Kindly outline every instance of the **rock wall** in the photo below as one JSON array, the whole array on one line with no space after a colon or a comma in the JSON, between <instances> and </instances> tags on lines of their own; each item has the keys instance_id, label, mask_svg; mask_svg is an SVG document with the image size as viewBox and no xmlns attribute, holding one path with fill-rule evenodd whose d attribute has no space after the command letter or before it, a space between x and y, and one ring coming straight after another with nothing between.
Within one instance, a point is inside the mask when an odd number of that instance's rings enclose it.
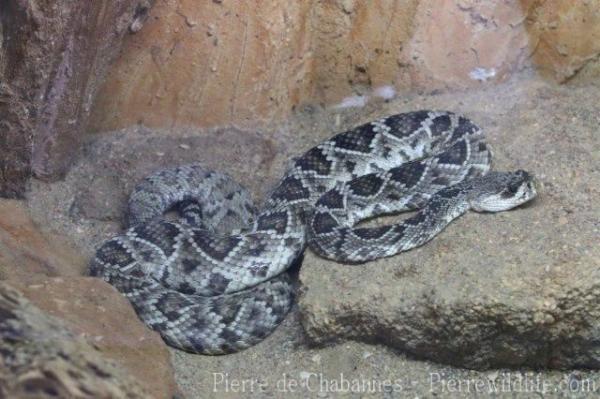
<instances>
[{"instance_id":1,"label":"rock wall","mask_svg":"<svg viewBox=\"0 0 600 399\"><path fill-rule=\"evenodd\" d=\"M560 82L570 79L581 69L592 79L600 69L594 62L600 53L598 16L600 1L536 0L485 1L481 0L382 0L363 2L351 0L290 2L262 1L236 2L227 0L199 3L188 0L166 0L152 9L151 17L142 34L128 38L122 56L114 66L95 104L91 131L101 131L121 128L137 123L158 127L178 125L205 126L232 124L248 127L263 126L283 118L299 106L306 104L340 105L362 105L371 96L389 97L399 92L462 89L500 82L533 65L546 76Z\"/></svg>"},{"instance_id":2,"label":"rock wall","mask_svg":"<svg viewBox=\"0 0 600 399\"><path fill-rule=\"evenodd\" d=\"M121 57L112 69L95 105L92 126L95 130L111 129L138 123L152 126L191 125L216 125L231 122L253 123L258 118L280 118L288 113L290 107L311 96L308 82L312 68L311 43L311 2L284 2L255 0L242 2L222 1L167 0L157 3L142 34L130 37L123 50Z\"/></svg>"},{"instance_id":3,"label":"rock wall","mask_svg":"<svg viewBox=\"0 0 600 399\"><path fill-rule=\"evenodd\" d=\"M409 89L411 79L408 67L410 63L405 61L403 52L418 28L416 17L419 9L419 0L403 1L387 0L371 2L348 1L333 1L315 2L313 17L313 33L314 69L309 83L313 88L312 93L316 101L326 104L336 103L346 96L367 94L371 88L389 85L399 89ZM303 99L308 102L312 100Z\"/></svg>"},{"instance_id":4,"label":"rock wall","mask_svg":"<svg viewBox=\"0 0 600 399\"><path fill-rule=\"evenodd\" d=\"M86 131L108 131L139 123L152 127L236 125L247 128L263 127L286 118L294 109L310 104L360 106L374 96L389 98L402 92L462 89L500 82L532 65L547 77L561 83L570 80L587 83L600 77L600 0L573 3L569 0L520 0L498 1L468 0L381 0L366 2L351 0L313 0L297 2L223 0L204 2L188 0L164 0L148 11L153 0L83 1L67 5L44 0L17 2L2 0L0 67L0 145L0 196L21 197L30 174L49 179L61 177L71 162L72 149L78 146ZM126 32L139 33L127 36L122 50L96 97L99 88Z\"/></svg>"},{"instance_id":5,"label":"rock wall","mask_svg":"<svg viewBox=\"0 0 600 399\"><path fill-rule=\"evenodd\" d=\"M139 27L153 0L138 0L58 2L49 0L19 1L0 0L0 128L2 132L0 139L0 196L19 197L23 195L27 178L33 173L38 177L51 178L62 175L68 167L72 151L80 142L98 86L102 81L110 61L117 53L122 37L133 26L134 30Z\"/></svg>"},{"instance_id":6,"label":"rock wall","mask_svg":"<svg viewBox=\"0 0 600 399\"><path fill-rule=\"evenodd\" d=\"M522 5L526 18L525 23L530 39L530 50L532 54L534 63L543 75L562 83L572 79L584 83L597 81L600 76L600 1L596 0L573 2L566 0L521 0Z\"/></svg>"}]
</instances>

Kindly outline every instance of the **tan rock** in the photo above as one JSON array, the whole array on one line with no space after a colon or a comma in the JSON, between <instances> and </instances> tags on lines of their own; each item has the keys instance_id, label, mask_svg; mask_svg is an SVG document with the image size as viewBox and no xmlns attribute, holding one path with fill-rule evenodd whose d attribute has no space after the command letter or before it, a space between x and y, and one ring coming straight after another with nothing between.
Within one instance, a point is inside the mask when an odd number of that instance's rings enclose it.
<instances>
[{"instance_id":1,"label":"tan rock","mask_svg":"<svg viewBox=\"0 0 600 399\"><path fill-rule=\"evenodd\" d=\"M0 396L8 398L147 398L149 394L142 385L134 380L121 368L103 358L93 346L68 331L61 322L43 313L28 301L16 290L4 282L0 282L0 372Z\"/></svg>"},{"instance_id":2,"label":"tan rock","mask_svg":"<svg viewBox=\"0 0 600 399\"><path fill-rule=\"evenodd\" d=\"M182 125L209 126L229 123L248 126L261 125L287 116L296 106L306 103L335 104L352 95L376 95L374 91L385 85L402 90L474 86L482 80L500 81L523 66L528 54L528 37L522 22L526 19L518 2L443 1L413 0L406 2L383 0L369 2L339 1L317 2L198 2L172 0L159 3L150 11L153 18L138 35L130 38L120 59L112 69L95 105L91 129L97 131L118 129L138 122L155 127Z\"/></svg>"},{"instance_id":3,"label":"tan rock","mask_svg":"<svg viewBox=\"0 0 600 399\"><path fill-rule=\"evenodd\" d=\"M150 330L140 321L127 299L107 283L99 279L90 277L71 277L46 279L30 284L10 283L21 291L25 297L40 309L62 321L69 331L96 347L105 358L112 359L122 367L156 398L172 397L176 388L168 349L158 334Z\"/></svg>"},{"instance_id":4,"label":"tan rock","mask_svg":"<svg viewBox=\"0 0 600 399\"><path fill-rule=\"evenodd\" d=\"M415 0L407 1L380 0L368 2L364 1L317 2L314 7L313 25L314 33L313 38L314 58L312 98L307 98L305 102L323 102L327 104L334 104L355 93L366 95L370 94L370 89L386 85L390 85L403 89L411 88L411 78L405 67L411 63L403 57L402 50L409 42L415 28L414 23L419 1Z\"/></svg>"},{"instance_id":5,"label":"tan rock","mask_svg":"<svg viewBox=\"0 0 600 399\"><path fill-rule=\"evenodd\" d=\"M153 127L166 127L174 125L210 126L228 124L252 127L283 119L300 104L317 102L334 103L353 93L355 86L364 89L379 85L411 86L403 63L399 63L400 50L410 37L417 1L399 2L391 0L372 2L319 2L315 1L297 2L257 1L243 2L202 2L170 0L158 3L151 11L151 18L139 35L133 36L126 42L122 56L112 69L96 101L90 127L92 131L115 130L138 122Z\"/></svg>"},{"instance_id":6,"label":"tan rock","mask_svg":"<svg viewBox=\"0 0 600 399\"><path fill-rule=\"evenodd\" d=\"M57 234L52 234L41 229L30 217L26 208L22 202L14 200L0 200L0 280L11 280L26 281L40 275L47 276L72 276L81 275L85 269L87 262L78 251L71 246L68 242Z\"/></svg>"},{"instance_id":7,"label":"tan rock","mask_svg":"<svg viewBox=\"0 0 600 399\"><path fill-rule=\"evenodd\" d=\"M49 179L63 175L70 163L72 146L81 142L81 130L89 124L90 131L115 130L139 123L153 127L234 125L247 128L262 127L287 118L294 109L305 104L335 105L354 95L361 100L347 103L359 107L387 86L398 92L472 88L485 83L497 83L534 64L544 75L561 82L575 78L585 84L600 77L600 0L576 2L568 0L535 1L429 0L378 0L363 2L349 0L288 2L255 0L242 2L222 1L165 0L156 4L147 23L143 23L151 1L120 0L110 5L104 1L67 9L39 4L37 9L26 2L9 8L10 20L3 28L6 37L14 37L15 45L5 46L0 64L4 84L0 85L0 125L7 133L0 145L6 155L0 161L0 194L13 197L23 196L26 178L32 173ZM128 35L119 60L114 64L96 99L99 84L126 31L137 34ZM84 35L72 34L79 27ZM99 39L89 46L92 36Z\"/></svg>"},{"instance_id":8,"label":"tan rock","mask_svg":"<svg viewBox=\"0 0 600 399\"><path fill-rule=\"evenodd\" d=\"M140 123L150 126L194 125L209 126L232 122L247 125L285 115L296 105L309 96L308 73L311 67L309 14L312 2L246 1L200 2L192 0L166 0L156 4L144 29L127 41L121 57L112 69L94 107L91 130L114 129Z\"/></svg>"},{"instance_id":9,"label":"tan rock","mask_svg":"<svg viewBox=\"0 0 600 399\"><path fill-rule=\"evenodd\" d=\"M521 0L522 6L527 16L526 26L530 36L530 47L535 65L543 74L561 82L568 80L580 71L591 81L600 77L600 67L597 62L600 51L600 0L575 2L568 0L553 0L541 2L529 0Z\"/></svg>"},{"instance_id":10,"label":"tan rock","mask_svg":"<svg viewBox=\"0 0 600 399\"><path fill-rule=\"evenodd\" d=\"M525 65L529 52L527 32L523 24L525 17L519 3L472 0L421 0L415 19L415 30L410 42L403 53L403 62L408 63L413 87L429 90L436 88L456 88L477 86L486 81L497 82L504 80Z\"/></svg>"},{"instance_id":11,"label":"tan rock","mask_svg":"<svg viewBox=\"0 0 600 399\"><path fill-rule=\"evenodd\" d=\"M70 332L96 347L107 358L113 359L145 386L147 391L158 398L173 396L175 385L168 349L160 337L145 326L138 318L127 299L108 284L99 279L81 276L87 268L87 260L62 238L46 232L31 219L23 203L15 200L0 200L0 277L19 289L40 309L61 320ZM73 367L64 361L59 367ZM71 386L67 391L74 392Z\"/></svg>"}]
</instances>

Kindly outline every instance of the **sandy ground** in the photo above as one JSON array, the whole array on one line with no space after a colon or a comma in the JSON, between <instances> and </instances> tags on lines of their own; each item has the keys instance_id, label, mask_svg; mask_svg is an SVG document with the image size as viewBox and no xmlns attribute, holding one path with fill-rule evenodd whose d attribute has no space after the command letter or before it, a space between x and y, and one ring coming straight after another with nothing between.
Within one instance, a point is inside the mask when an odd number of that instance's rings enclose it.
<instances>
[{"instance_id":1,"label":"sandy ground","mask_svg":"<svg viewBox=\"0 0 600 399\"><path fill-rule=\"evenodd\" d=\"M492 134L497 126L508 126L516 113L529 122L528 128L536 129L536 118L572 118L574 127L577 119L589 121L599 116L600 87L554 87L531 76L523 76L502 85L464 93L428 93L403 96L388 102L378 99L362 108L342 109L325 109L307 106L289 121L264 132L241 132L235 129L197 132L191 129L182 129L165 134L136 126L122 131L97 135L85 146L65 181L54 183L32 182L28 199L30 211L39 223L59 232L77 245L89 257L101 242L120 231L126 196L134 181L158 166L198 160L230 173L249 187L259 199L282 172L289 159L334 133L378 117L397 112L427 108L445 109L466 114L491 134L490 141L506 167L525 155L550 157L554 154L536 154L535 148L522 148L518 154L506 154ZM349 342L323 348L310 348L304 335L296 307L272 336L257 346L238 354L219 357L204 357L171 350L178 382L184 395L191 398L250 397L294 398L315 397L380 397L384 398L449 396L458 397L485 396L491 392L500 397L538 397L542 394L552 397L587 396L592 389L600 393L600 373L593 371L576 370L554 371L520 370L491 370L479 372L417 360L383 346ZM559 171L532 171L542 180L542 196L553 190L552 173L570 173L571 164ZM559 96L568 115L555 115L553 108L543 107L541 116L539 104ZM589 151L593 160L600 161L599 141L596 134ZM598 201L598 182L586 182ZM584 166L596 171L589 176L598 177L598 163Z\"/></svg>"}]
</instances>

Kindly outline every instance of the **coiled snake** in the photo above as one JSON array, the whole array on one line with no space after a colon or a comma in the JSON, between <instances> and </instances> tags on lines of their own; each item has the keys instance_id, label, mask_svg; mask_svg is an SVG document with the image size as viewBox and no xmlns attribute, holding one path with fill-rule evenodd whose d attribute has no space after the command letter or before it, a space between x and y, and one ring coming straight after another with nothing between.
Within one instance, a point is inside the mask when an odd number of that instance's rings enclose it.
<instances>
[{"instance_id":1,"label":"coiled snake","mask_svg":"<svg viewBox=\"0 0 600 399\"><path fill-rule=\"evenodd\" d=\"M295 161L269 195L260 211L256 211L247 191L226 175L205 169L195 164L160 171L146 178L134 189L129 202L129 228L125 233L106 242L99 248L90 266L91 274L103 278L128 297L142 320L161 335L172 346L196 353L219 354L234 352L256 344L276 328L290 308L293 298L292 286L286 271L308 245L321 256L346 263L360 263L406 251L429 241L454 219L469 210L496 212L512 208L533 198L536 194L532 176L525 172L490 172L491 153L480 129L465 117L448 112L418 111L395 115L368 123L337 135L309 150ZM398 224L368 228L355 226L364 218L408 210L419 210L415 215ZM175 208L181 217L177 221L167 220L162 214Z\"/></svg>"}]
</instances>

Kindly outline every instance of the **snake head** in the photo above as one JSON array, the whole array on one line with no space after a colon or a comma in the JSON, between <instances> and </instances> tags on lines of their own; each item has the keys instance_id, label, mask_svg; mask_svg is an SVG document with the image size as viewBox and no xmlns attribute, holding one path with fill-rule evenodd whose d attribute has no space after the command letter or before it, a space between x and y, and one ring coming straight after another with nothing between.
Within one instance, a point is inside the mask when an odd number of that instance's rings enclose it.
<instances>
[{"instance_id":1,"label":"snake head","mask_svg":"<svg viewBox=\"0 0 600 399\"><path fill-rule=\"evenodd\" d=\"M480 180L479 184L475 184L473 190L469 196L469 202L472 209L479 212L496 212L508 210L523 204L535 198L537 194L535 180L533 176L524 170L518 170L514 172L491 172L476 180Z\"/></svg>"}]
</instances>

